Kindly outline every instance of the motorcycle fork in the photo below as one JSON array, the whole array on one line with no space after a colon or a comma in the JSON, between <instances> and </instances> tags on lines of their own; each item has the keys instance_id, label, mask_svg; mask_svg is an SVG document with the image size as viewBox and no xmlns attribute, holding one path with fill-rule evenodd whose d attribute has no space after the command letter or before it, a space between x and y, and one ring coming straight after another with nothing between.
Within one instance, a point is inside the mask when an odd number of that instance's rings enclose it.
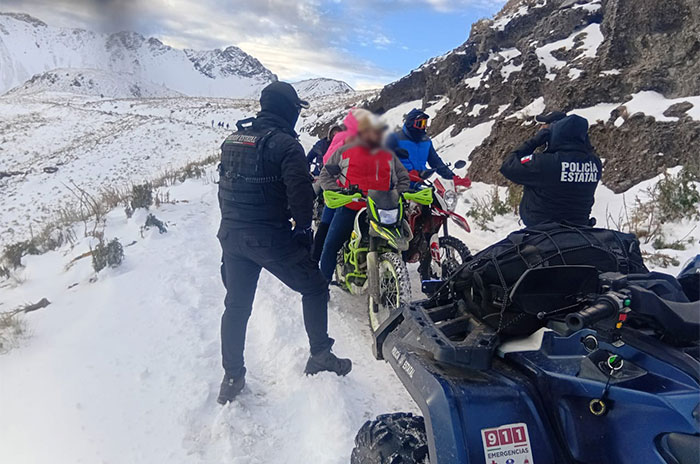
<instances>
[{"instance_id":1,"label":"motorcycle fork","mask_svg":"<svg viewBox=\"0 0 700 464\"><path fill-rule=\"evenodd\" d=\"M369 285L369 294L373 297L374 301L379 301L379 288L378 251L378 239L370 235L369 242L369 250L367 254L367 274Z\"/></svg>"}]
</instances>

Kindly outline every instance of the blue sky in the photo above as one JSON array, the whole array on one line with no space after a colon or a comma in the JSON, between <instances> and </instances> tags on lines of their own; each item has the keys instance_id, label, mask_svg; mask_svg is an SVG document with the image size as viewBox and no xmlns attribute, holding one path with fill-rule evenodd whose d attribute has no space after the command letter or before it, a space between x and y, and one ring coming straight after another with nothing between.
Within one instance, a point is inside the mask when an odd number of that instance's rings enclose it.
<instances>
[{"instance_id":1,"label":"blue sky","mask_svg":"<svg viewBox=\"0 0 700 464\"><path fill-rule=\"evenodd\" d=\"M80 27L106 32L133 30L148 36L154 36L175 47L205 49L236 45L257 58L282 79L291 80L322 76L345 80L356 88L378 87L403 76L433 56L440 55L464 42L467 38L471 24L481 18L493 16L506 0L190 0L0 0L0 10L27 12L55 26Z\"/></svg>"}]
</instances>

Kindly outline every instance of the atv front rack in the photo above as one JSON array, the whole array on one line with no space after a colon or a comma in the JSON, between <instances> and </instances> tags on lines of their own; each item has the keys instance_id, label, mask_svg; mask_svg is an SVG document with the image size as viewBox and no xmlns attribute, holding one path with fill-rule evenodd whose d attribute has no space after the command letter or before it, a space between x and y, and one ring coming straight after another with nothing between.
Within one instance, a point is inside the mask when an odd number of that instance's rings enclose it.
<instances>
[{"instance_id":1,"label":"atv front rack","mask_svg":"<svg viewBox=\"0 0 700 464\"><path fill-rule=\"evenodd\" d=\"M383 323L375 334L374 354L377 359L383 359L382 346L388 334L396 329L404 343L428 354L436 361L456 366L477 370L489 369L499 340L494 330L474 318L467 310L464 301L458 300L448 304L442 304L429 300L424 300L404 306Z\"/></svg>"}]
</instances>

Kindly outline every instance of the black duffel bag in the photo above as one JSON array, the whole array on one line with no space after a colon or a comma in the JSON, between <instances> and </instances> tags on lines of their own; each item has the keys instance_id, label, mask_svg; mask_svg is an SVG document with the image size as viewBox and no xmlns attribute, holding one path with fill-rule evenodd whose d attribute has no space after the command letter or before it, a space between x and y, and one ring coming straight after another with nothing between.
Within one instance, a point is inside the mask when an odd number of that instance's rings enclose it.
<instances>
[{"instance_id":1,"label":"black duffel bag","mask_svg":"<svg viewBox=\"0 0 700 464\"><path fill-rule=\"evenodd\" d=\"M534 316L523 313L509 301L508 295L518 280L527 269L563 265L592 265L601 272L640 273L648 272L643 262L638 241L634 235L605 229L554 223L547 223L513 232L505 239L479 252L461 271L457 278L465 289L465 297L472 313L503 335L528 335L544 324Z\"/></svg>"}]
</instances>

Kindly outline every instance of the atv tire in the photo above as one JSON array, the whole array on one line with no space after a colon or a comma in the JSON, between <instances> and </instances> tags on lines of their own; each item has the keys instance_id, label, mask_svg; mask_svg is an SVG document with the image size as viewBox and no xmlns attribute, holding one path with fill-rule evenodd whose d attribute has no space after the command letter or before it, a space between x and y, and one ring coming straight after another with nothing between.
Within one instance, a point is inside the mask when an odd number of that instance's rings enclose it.
<instances>
[{"instance_id":1,"label":"atv tire","mask_svg":"<svg viewBox=\"0 0 700 464\"><path fill-rule=\"evenodd\" d=\"M380 301L375 301L371 295L368 297L369 317L370 327L374 333L382 323L389 317L393 310L410 302L411 300L411 284L409 274L405 263L399 254L391 252L387 252L380 255L378 260L379 272Z\"/></svg>"},{"instance_id":2,"label":"atv tire","mask_svg":"<svg viewBox=\"0 0 700 464\"><path fill-rule=\"evenodd\" d=\"M395 413L378 416L375 421L367 421L360 429L355 439L355 447L352 452L351 459L351 464L428 464L428 448L425 427L423 418L409 413Z\"/></svg>"},{"instance_id":3,"label":"atv tire","mask_svg":"<svg viewBox=\"0 0 700 464\"><path fill-rule=\"evenodd\" d=\"M463 264L471 260L472 259L472 255L467 245L455 237L449 236L439 237L439 247L442 255L444 250L451 250L458 257L461 262L447 263L442 263L441 275L436 275L431 268L432 260L424 266L421 266L421 280L429 280L438 278L443 280L447 278L459 268Z\"/></svg>"}]
</instances>

